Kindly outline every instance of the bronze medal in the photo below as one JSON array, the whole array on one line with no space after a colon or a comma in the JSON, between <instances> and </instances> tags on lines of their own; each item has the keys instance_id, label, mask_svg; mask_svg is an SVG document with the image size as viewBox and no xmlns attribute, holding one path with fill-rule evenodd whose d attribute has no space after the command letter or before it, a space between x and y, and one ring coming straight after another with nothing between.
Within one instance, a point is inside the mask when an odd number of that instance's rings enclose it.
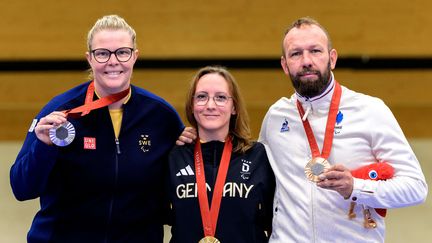
<instances>
[{"instance_id":1,"label":"bronze medal","mask_svg":"<svg viewBox=\"0 0 432 243\"><path fill-rule=\"evenodd\" d=\"M341 87L338 82L335 81L335 89L332 97L328 115L327 120L324 137L322 152L320 151L313 132L310 124L305 113L303 108L299 100L297 100L297 106L298 110L307 138L311 151L313 159L309 161L305 167L305 175L310 181L317 182L319 181L319 175L331 167L329 162L327 160L330 154L333 140L335 123L340 101L341 95Z\"/></svg>"},{"instance_id":2,"label":"bronze medal","mask_svg":"<svg viewBox=\"0 0 432 243\"><path fill-rule=\"evenodd\" d=\"M321 157L316 157L309 161L305 167L305 174L308 179L313 182L318 182L319 180L318 176L326 170L330 168L330 163L325 159Z\"/></svg>"},{"instance_id":3,"label":"bronze medal","mask_svg":"<svg viewBox=\"0 0 432 243\"><path fill-rule=\"evenodd\" d=\"M212 236L207 236L203 238L198 242L201 243L220 243L220 241L216 238Z\"/></svg>"}]
</instances>

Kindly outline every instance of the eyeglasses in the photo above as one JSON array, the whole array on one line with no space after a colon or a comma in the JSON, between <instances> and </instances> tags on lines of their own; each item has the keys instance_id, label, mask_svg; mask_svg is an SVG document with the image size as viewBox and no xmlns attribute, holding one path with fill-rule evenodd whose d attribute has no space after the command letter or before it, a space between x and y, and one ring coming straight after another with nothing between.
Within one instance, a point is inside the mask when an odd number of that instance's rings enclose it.
<instances>
[{"instance_id":1,"label":"eyeglasses","mask_svg":"<svg viewBox=\"0 0 432 243\"><path fill-rule=\"evenodd\" d=\"M115 54L116 57L119 62L125 62L129 61L132 55L134 49L132 48L127 47L118 48L118 49L114 51L107 50L109 49L101 48L95 49L91 51L96 61L100 63L104 63L108 62L112 54Z\"/></svg>"},{"instance_id":2,"label":"eyeglasses","mask_svg":"<svg viewBox=\"0 0 432 243\"><path fill-rule=\"evenodd\" d=\"M210 98L214 99L213 100L217 106L225 106L227 103L229 99L231 99L233 98L223 93L218 93L214 95L216 96L210 97L207 93L199 93L194 96L195 104L199 106L203 106L207 104Z\"/></svg>"}]
</instances>

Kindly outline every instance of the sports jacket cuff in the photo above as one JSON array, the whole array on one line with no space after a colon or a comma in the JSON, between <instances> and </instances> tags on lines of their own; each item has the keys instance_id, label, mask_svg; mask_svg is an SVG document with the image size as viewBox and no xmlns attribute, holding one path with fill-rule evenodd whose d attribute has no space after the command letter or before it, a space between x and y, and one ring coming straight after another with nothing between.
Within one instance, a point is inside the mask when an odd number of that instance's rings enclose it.
<instances>
[{"instance_id":1,"label":"sports jacket cuff","mask_svg":"<svg viewBox=\"0 0 432 243\"><path fill-rule=\"evenodd\" d=\"M368 183L368 181L362 179L354 178L353 179L353 190L350 197L347 199L356 202L361 202L359 203L366 201L372 196L373 196L376 189L374 186L374 183Z\"/></svg>"}]
</instances>

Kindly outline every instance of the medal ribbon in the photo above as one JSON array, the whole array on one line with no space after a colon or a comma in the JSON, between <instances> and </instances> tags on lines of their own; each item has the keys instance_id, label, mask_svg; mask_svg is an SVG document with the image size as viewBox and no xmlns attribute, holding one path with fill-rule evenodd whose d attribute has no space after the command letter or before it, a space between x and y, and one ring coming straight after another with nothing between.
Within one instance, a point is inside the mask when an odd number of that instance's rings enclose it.
<instances>
[{"instance_id":1,"label":"medal ribbon","mask_svg":"<svg viewBox=\"0 0 432 243\"><path fill-rule=\"evenodd\" d=\"M91 112L90 111L104 107L116 102L127 96L129 92L129 88L117 93L106 96L94 101L93 100L95 87L94 89L94 81L92 81L89 85L86 93L85 104L81 106L71 109L62 111L68 116L77 118L86 115Z\"/></svg>"},{"instance_id":2,"label":"medal ribbon","mask_svg":"<svg viewBox=\"0 0 432 243\"><path fill-rule=\"evenodd\" d=\"M205 177L204 167L204 163L202 155L201 147L199 138L197 138L195 146L194 155L196 178L198 190L198 197L200 208L204 232L204 236L215 236L216 228L224 186L227 174L231 156L232 148L232 142L230 137L228 136L224 146L220 164L218 171L211 204L211 208L209 208L208 195L207 196Z\"/></svg>"},{"instance_id":3,"label":"medal ribbon","mask_svg":"<svg viewBox=\"0 0 432 243\"><path fill-rule=\"evenodd\" d=\"M332 97L328 115L325 133L322 151L322 153L320 153L315 137L310 124L307 119L303 120L302 118L305 112L299 100L297 100L297 107L299 112L300 118L302 121L304 129L306 133L307 137L309 143L313 158L320 157L326 159L329 157L332 145L333 138L334 134L334 129L336 121L336 117L338 112L340 102L341 94L341 87L339 83L335 79L335 89Z\"/></svg>"}]
</instances>

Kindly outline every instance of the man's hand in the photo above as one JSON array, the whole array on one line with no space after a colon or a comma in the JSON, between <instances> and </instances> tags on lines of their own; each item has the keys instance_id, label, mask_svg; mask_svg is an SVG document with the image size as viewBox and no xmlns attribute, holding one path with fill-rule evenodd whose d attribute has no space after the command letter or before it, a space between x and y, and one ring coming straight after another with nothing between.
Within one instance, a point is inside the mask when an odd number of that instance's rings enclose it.
<instances>
[{"instance_id":1,"label":"man's hand","mask_svg":"<svg viewBox=\"0 0 432 243\"><path fill-rule=\"evenodd\" d=\"M196 139L197 135L197 130L192 127L185 127L185 128L182 133L179 137L177 141L176 140L176 145L183 145L187 143L191 143Z\"/></svg>"},{"instance_id":2,"label":"man's hand","mask_svg":"<svg viewBox=\"0 0 432 243\"><path fill-rule=\"evenodd\" d=\"M327 189L336 191L342 196L346 199L350 197L353 190L353 177L350 172L347 168L340 164L336 164L326 171L319 176L320 181L316 183L319 187Z\"/></svg>"}]
</instances>

